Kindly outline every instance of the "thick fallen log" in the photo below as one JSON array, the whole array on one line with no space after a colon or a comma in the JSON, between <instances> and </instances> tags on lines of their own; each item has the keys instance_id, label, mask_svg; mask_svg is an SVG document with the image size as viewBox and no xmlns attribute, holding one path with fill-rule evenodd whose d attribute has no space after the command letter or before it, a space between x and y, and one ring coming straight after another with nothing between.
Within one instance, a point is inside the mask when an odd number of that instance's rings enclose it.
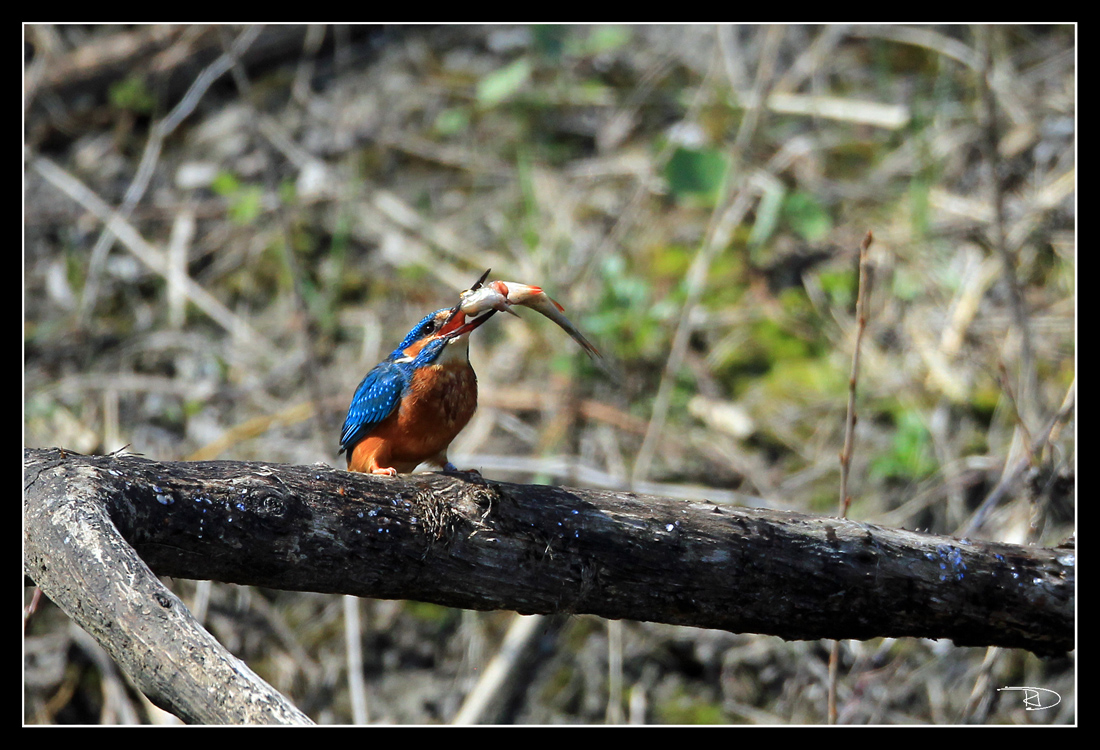
<instances>
[{"instance_id":1,"label":"thick fallen log","mask_svg":"<svg viewBox=\"0 0 1100 750\"><path fill-rule=\"evenodd\" d=\"M54 449L25 452L24 571L46 594L99 640L151 698L192 721L259 721L204 714L171 678L178 678L180 657L200 666L191 679L202 685L208 660L220 648L212 639L180 642L187 610L154 576L206 579L283 589L418 600L468 609L587 614L775 635L789 639L900 637L950 638L960 645L1024 648L1045 655L1074 649L1075 566L1073 548L1033 548L932 535L825 517L679 501L622 492L491 482L475 474L423 474L375 478L332 468L228 461L155 462L131 455L90 457ZM259 716L271 721L298 720L290 707L269 708ZM146 634L138 660L130 627ZM269 698L261 689L242 703L256 707ZM162 679L140 679L148 671Z\"/></svg>"}]
</instances>

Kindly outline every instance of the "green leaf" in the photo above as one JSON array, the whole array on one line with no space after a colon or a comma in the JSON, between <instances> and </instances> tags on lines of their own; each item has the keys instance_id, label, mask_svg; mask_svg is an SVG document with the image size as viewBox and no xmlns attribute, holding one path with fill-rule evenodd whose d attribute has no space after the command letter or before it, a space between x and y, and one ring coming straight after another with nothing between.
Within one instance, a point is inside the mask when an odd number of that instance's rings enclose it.
<instances>
[{"instance_id":1,"label":"green leaf","mask_svg":"<svg viewBox=\"0 0 1100 750\"><path fill-rule=\"evenodd\" d=\"M113 83L109 88L109 100L114 107L140 114L147 114L153 111L155 104L155 99L143 78L137 75L133 75L123 80Z\"/></svg>"},{"instance_id":2,"label":"green leaf","mask_svg":"<svg viewBox=\"0 0 1100 750\"><path fill-rule=\"evenodd\" d=\"M694 149L679 147L672 155L665 168L665 175L672 193L677 199L689 198L700 199L711 205L715 202L727 178L731 162L725 153L716 149Z\"/></svg>"},{"instance_id":3,"label":"green leaf","mask_svg":"<svg viewBox=\"0 0 1100 750\"><path fill-rule=\"evenodd\" d=\"M926 177L918 175L909 181L909 201L910 205L912 230L914 238L922 238L928 235L931 224L930 195L930 182Z\"/></svg>"},{"instance_id":4,"label":"green leaf","mask_svg":"<svg viewBox=\"0 0 1100 750\"><path fill-rule=\"evenodd\" d=\"M570 27L563 25L540 25L532 27L532 36L533 46L536 52L552 61L560 60L565 49L566 41L570 34Z\"/></svg>"},{"instance_id":5,"label":"green leaf","mask_svg":"<svg viewBox=\"0 0 1100 750\"><path fill-rule=\"evenodd\" d=\"M782 208L786 194L786 190L781 182L775 180L765 188L755 212L755 219L749 239L749 246L754 249L764 244L771 236L779 222Z\"/></svg>"},{"instance_id":6,"label":"green leaf","mask_svg":"<svg viewBox=\"0 0 1100 750\"><path fill-rule=\"evenodd\" d=\"M532 70L532 65L529 59L525 57L521 57L509 65L487 75L478 83L476 97L481 106L488 108L495 106L511 97L521 89L529 80Z\"/></svg>"},{"instance_id":7,"label":"green leaf","mask_svg":"<svg viewBox=\"0 0 1100 750\"><path fill-rule=\"evenodd\" d=\"M263 192L262 187L255 185L245 185L230 197L229 216L231 220L239 225L245 226L253 223L261 212Z\"/></svg>"},{"instance_id":8,"label":"green leaf","mask_svg":"<svg viewBox=\"0 0 1100 750\"><path fill-rule=\"evenodd\" d=\"M931 437L919 414L912 410L901 412L896 418L897 422L891 450L873 459L870 469L871 475L878 478L895 477L906 479L917 479L925 477L933 473L938 468L931 449Z\"/></svg>"},{"instance_id":9,"label":"green leaf","mask_svg":"<svg viewBox=\"0 0 1100 750\"><path fill-rule=\"evenodd\" d=\"M452 107L441 110L437 116L434 124L434 128L437 133L441 135L452 135L468 130L470 123L470 113L465 107Z\"/></svg>"},{"instance_id":10,"label":"green leaf","mask_svg":"<svg viewBox=\"0 0 1100 750\"><path fill-rule=\"evenodd\" d=\"M224 197L228 197L235 192L240 189L241 184L239 179L232 173L227 171L221 171L216 176L211 183L210 188L217 194Z\"/></svg>"},{"instance_id":11,"label":"green leaf","mask_svg":"<svg viewBox=\"0 0 1100 750\"><path fill-rule=\"evenodd\" d=\"M845 309L850 309L854 304L855 298L858 292L858 278L855 272L848 268L836 271L823 271L818 274L819 283L823 291L835 306Z\"/></svg>"},{"instance_id":12,"label":"green leaf","mask_svg":"<svg viewBox=\"0 0 1100 750\"><path fill-rule=\"evenodd\" d=\"M630 28L623 26L613 25L601 26L593 29L588 38L586 45L586 51L592 54L597 54L618 49L626 45L630 40L632 35Z\"/></svg>"},{"instance_id":13,"label":"green leaf","mask_svg":"<svg viewBox=\"0 0 1100 750\"><path fill-rule=\"evenodd\" d=\"M808 242L816 242L825 238L832 229L832 221L828 212L813 195L802 191L795 191L788 196L785 203L783 212L785 220L792 230Z\"/></svg>"}]
</instances>

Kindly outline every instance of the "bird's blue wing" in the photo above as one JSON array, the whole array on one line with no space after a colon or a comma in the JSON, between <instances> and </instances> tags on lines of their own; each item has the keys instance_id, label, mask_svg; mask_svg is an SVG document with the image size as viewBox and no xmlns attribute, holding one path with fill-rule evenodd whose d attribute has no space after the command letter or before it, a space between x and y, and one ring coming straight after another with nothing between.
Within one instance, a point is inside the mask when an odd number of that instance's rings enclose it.
<instances>
[{"instance_id":1,"label":"bird's blue wing","mask_svg":"<svg viewBox=\"0 0 1100 750\"><path fill-rule=\"evenodd\" d=\"M409 374L408 366L385 361L376 366L366 375L357 388L351 402L341 435L341 451L350 450L368 434L373 428L384 420L398 407L402 393L408 382Z\"/></svg>"}]
</instances>

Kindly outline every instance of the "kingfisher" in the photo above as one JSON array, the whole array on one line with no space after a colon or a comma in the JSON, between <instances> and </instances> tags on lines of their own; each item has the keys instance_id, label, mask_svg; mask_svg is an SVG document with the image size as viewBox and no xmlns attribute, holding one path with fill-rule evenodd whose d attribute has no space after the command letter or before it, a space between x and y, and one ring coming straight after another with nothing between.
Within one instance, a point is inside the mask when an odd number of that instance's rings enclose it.
<instances>
[{"instance_id":1,"label":"kingfisher","mask_svg":"<svg viewBox=\"0 0 1100 750\"><path fill-rule=\"evenodd\" d=\"M510 307L517 305L528 307L551 319L579 343L596 361L602 355L564 315L562 306L546 295L540 287L511 282L495 281L484 284L491 270L487 270L473 286L460 294L460 302L452 308L442 308L422 318L393 352L366 375L355 391L341 434L339 453L347 452L348 471L387 475L412 472L420 463L432 463L448 471L458 470L447 458L447 448L475 412L477 404L477 379L468 357L468 335L500 310L516 315Z\"/></svg>"},{"instance_id":2,"label":"kingfisher","mask_svg":"<svg viewBox=\"0 0 1100 750\"><path fill-rule=\"evenodd\" d=\"M347 452L348 471L391 476L411 472L420 464L426 462L442 467L444 471L458 471L447 457L447 449L475 412L477 404L477 379L468 357L468 335L493 315L495 309L477 310L474 316L457 306L434 311L417 323L395 350L364 377L354 393L341 434L339 453Z\"/></svg>"}]
</instances>

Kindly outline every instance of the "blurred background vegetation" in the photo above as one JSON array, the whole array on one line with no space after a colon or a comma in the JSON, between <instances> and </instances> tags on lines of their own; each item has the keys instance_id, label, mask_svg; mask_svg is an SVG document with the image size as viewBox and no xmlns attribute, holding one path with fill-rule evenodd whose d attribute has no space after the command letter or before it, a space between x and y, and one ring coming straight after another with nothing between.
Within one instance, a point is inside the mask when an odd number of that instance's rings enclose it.
<instances>
[{"instance_id":1,"label":"blurred background vegetation","mask_svg":"<svg viewBox=\"0 0 1100 750\"><path fill-rule=\"evenodd\" d=\"M448 305L481 274L543 286L607 357L601 372L563 332L528 311L493 319L470 342L482 406L450 451L452 460L492 479L621 488L688 499L836 514L845 411L854 342L859 240L874 231L848 515L856 520L1020 543L1056 544L1075 529L1075 26L837 26L441 26L437 27L31 26L24 27L24 444L103 454L124 447L158 461L215 458L343 465L336 452L344 412L356 383L426 311ZM481 677L515 615L465 612L412 602L363 601L180 580L168 582L220 640L318 722L448 723ZM583 617L543 619L486 722L798 723L824 721L828 644ZM1075 722L1074 661L925 641L883 639L842 644L839 720L852 723ZM95 644L48 604L29 621L24 642L24 720L31 723L163 721L165 717L126 684ZM994 691L1004 684L1059 689L1062 705L1035 713Z\"/></svg>"}]
</instances>

